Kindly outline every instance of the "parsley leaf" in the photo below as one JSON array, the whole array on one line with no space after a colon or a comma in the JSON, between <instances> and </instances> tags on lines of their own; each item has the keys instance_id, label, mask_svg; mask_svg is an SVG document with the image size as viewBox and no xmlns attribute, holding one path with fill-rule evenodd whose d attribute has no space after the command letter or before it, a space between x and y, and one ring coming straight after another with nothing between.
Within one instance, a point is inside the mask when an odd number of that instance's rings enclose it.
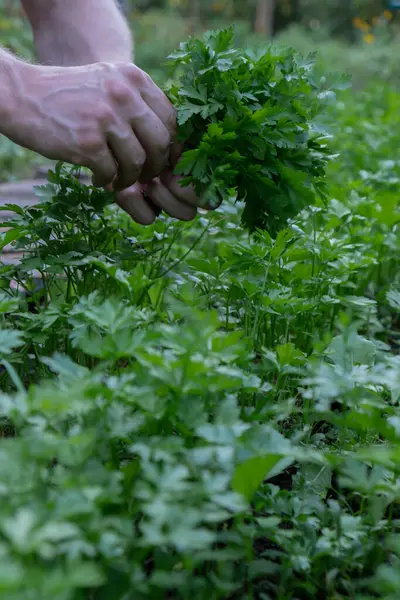
<instances>
[{"instance_id":1,"label":"parsley leaf","mask_svg":"<svg viewBox=\"0 0 400 600\"><path fill-rule=\"evenodd\" d=\"M235 194L236 199L246 203L242 216L242 224L251 231L263 229L274 235L304 208L313 203L323 187L326 167L331 157L326 141L326 134L317 127L316 118L320 115L327 86L326 78L317 86L313 71L315 56L300 57L292 50L269 45L259 53L234 48L234 27L218 31L206 33L202 40L193 38L181 44L179 49L168 58L173 72L179 74L179 83L171 86L167 92L177 111L179 138L186 150L176 168L176 174L184 175L182 185L193 185L206 204L216 207L225 199ZM335 77L332 82L343 88L343 79Z\"/></svg>"}]
</instances>

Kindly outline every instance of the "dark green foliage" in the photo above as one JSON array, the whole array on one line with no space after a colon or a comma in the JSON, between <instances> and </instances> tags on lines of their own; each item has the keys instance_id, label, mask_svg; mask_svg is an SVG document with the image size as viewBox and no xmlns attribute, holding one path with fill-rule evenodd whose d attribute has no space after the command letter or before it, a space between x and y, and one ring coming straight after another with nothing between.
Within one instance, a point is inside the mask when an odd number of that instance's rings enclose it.
<instances>
[{"instance_id":1,"label":"dark green foliage","mask_svg":"<svg viewBox=\"0 0 400 600\"><path fill-rule=\"evenodd\" d=\"M317 121L324 99L331 97L329 91L318 84L313 77L314 56L304 60L291 51L270 46L258 53L234 49L234 30L231 28L206 34L203 41L194 38L180 45L180 49L171 56L171 65L180 73L180 80L168 93L177 109L180 140L184 143L185 151L176 169L177 173L184 175L183 185L194 184L198 193L204 197L204 202L215 206L233 196L246 203L242 216L242 224L251 231L260 228L275 234L304 208L314 202L316 194L322 193L326 165L331 157L326 142L326 137Z\"/></svg>"}]
</instances>

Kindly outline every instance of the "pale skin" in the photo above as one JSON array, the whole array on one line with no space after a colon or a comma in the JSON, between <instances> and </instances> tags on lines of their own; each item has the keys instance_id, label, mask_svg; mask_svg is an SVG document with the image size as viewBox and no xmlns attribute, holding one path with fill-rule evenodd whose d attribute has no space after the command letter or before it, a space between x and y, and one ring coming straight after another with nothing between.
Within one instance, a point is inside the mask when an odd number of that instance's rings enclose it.
<instances>
[{"instance_id":1,"label":"pale skin","mask_svg":"<svg viewBox=\"0 0 400 600\"><path fill-rule=\"evenodd\" d=\"M166 97L149 76L132 63L133 57L132 37L126 22L113 0L20 0L32 27L37 55L41 64L28 64L0 48L0 132L15 142L50 159L88 167L93 172L93 184L115 190L117 202L134 220L147 226L154 221L160 209L179 220L191 220L196 216L199 200L192 189L180 187L178 178L171 172L179 151L175 143L176 121L174 109Z\"/></svg>"}]
</instances>

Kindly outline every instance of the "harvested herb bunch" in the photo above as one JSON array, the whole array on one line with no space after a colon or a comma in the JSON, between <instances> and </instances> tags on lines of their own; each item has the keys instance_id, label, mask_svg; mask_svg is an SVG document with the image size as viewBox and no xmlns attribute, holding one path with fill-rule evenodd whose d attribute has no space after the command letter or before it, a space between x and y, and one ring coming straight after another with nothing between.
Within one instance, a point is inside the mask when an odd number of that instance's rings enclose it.
<instances>
[{"instance_id":1,"label":"harvested herb bunch","mask_svg":"<svg viewBox=\"0 0 400 600\"><path fill-rule=\"evenodd\" d=\"M190 38L169 58L173 73L179 73L179 82L171 86L167 93L177 110L180 140L184 145L185 150L175 172L183 176L182 185L193 184L206 203L216 208L224 199L232 196L246 204L241 218L243 225L251 231L258 228L268 230L273 236L305 207L314 202L317 194L324 195L325 168L331 157L326 142L327 136L316 123L325 99L333 96L314 81L313 72L315 55L303 60L292 49L284 49L269 45L258 53L236 49L234 45L234 28L207 33L202 40Z\"/></svg>"}]
</instances>

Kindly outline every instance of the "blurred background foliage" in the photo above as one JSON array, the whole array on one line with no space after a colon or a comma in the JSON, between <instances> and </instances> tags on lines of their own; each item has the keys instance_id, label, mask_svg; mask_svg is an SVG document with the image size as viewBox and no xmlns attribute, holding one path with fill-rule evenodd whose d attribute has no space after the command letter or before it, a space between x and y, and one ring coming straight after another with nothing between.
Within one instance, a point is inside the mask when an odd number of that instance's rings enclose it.
<instances>
[{"instance_id":1,"label":"blurred background foliage","mask_svg":"<svg viewBox=\"0 0 400 600\"><path fill-rule=\"evenodd\" d=\"M195 35L207 30L235 23L237 32L237 42L242 45L255 47L264 45L273 39L282 44L291 46L303 54L318 50L318 66L322 74L329 70L351 74L355 91L374 83L387 82L397 88L400 80L400 14L389 12L385 0L121 0L122 7L128 19L135 37L135 63L152 75L161 86L169 75L164 63L169 53L190 35ZM24 14L19 0L0 0L0 44L23 57L34 60L34 50L30 28ZM4 138L0 142L0 180L12 179L25 174L24 166L41 163L39 158L18 148Z\"/></svg>"},{"instance_id":2,"label":"blurred background foliage","mask_svg":"<svg viewBox=\"0 0 400 600\"><path fill-rule=\"evenodd\" d=\"M361 87L373 77L398 80L400 72L398 59L400 48L400 19L397 14L388 11L385 0L138 0L125 0L124 7L135 34L136 46L136 62L161 82L165 76L165 69L161 66L166 57L186 36L232 23L236 24L238 43L251 46L263 45L271 39L294 47L304 54L317 48L322 69L330 68L352 74L355 88Z\"/></svg>"},{"instance_id":3,"label":"blurred background foliage","mask_svg":"<svg viewBox=\"0 0 400 600\"><path fill-rule=\"evenodd\" d=\"M385 0L119 0L135 35L135 59L138 65L150 72L157 81L162 82L168 73L163 66L166 56L189 35L235 23L239 43L252 46L262 45L272 38L304 53L317 48L322 68L326 65L353 75L355 87L361 87L373 77L383 78L397 84L399 74L398 59L400 47L400 16L389 11ZM35 58L31 32L19 0L0 0L0 43L23 57Z\"/></svg>"},{"instance_id":4,"label":"blurred background foliage","mask_svg":"<svg viewBox=\"0 0 400 600\"><path fill-rule=\"evenodd\" d=\"M133 30L136 43L135 59L138 64L158 78L165 76L166 71L162 64L168 54L189 35L235 23L238 34L238 42L252 46L266 43L271 38L293 46L304 52L316 48L320 51L321 60L356 75L356 85L365 80L365 75L391 77L398 61L400 18L397 14L389 11L385 0L119 0ZM19 0L0 0L0 44L29 59L34 56L31 32Z\"/></svg>"}]
</instances>

